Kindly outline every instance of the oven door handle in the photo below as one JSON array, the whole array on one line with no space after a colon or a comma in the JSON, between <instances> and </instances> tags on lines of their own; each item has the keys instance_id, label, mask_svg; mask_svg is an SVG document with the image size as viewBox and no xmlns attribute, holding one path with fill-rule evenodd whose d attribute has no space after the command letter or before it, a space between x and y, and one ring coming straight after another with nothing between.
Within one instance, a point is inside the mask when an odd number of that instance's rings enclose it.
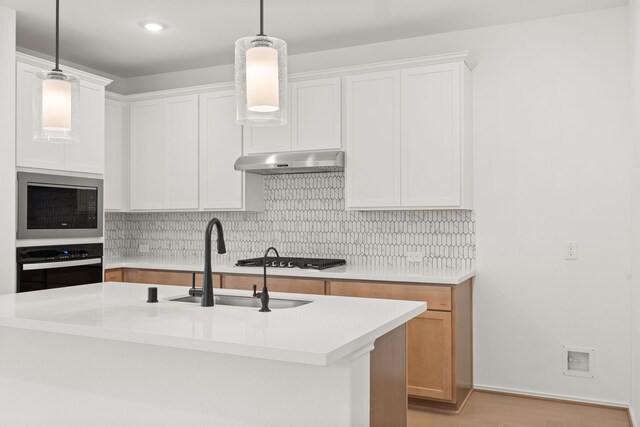
<instances>
[{"instance_id":1,"label":"oven door handle","mask_svg":"<svg viewBox=\"0 0 640 427\"><path fill-rule=\"evenodd\" d=\"M91 259L64 261L37 263L23 264L22 269L23 271L36 270L50 269L71 267L80 266L94 265L98 265L102 264L102 258L93 258Z\"/></svg>"}]
</instances>

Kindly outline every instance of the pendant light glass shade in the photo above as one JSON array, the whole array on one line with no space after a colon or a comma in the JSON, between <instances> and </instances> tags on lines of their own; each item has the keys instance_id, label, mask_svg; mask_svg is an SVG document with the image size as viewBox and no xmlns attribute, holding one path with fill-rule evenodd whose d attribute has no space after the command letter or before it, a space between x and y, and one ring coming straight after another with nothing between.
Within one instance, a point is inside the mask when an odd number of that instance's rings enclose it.
<instances>
[{"instance_id":1,"label":"pendant light glass shade","mask_svg":"<svg viewBox=\"0 0 640 427\"><path fill-rule=\"evenodd\" d=\"M33 108L34 140L41 142L64 143L74 143L79 141L79 80L74 76L68 75L58 71L42 71L35 74Z\"/></svg>"},{"instance_id":2,"label":"pendant light glass shade","mask_svg":"<svg viewBox=\"0 0 640 427\"><path fill-rule=\"evenodd\" d=\"M282 40L271 37L258 35L253 37L245 37L236 41L235 48L235 72L237 107L237 123L250 126L279 126L287 123L287 44Z\"/></svg>"},{"instance_id":3,"label":"pendant light glass shade","mask_svg":"<svg viewBox=\"0 0 640 427\"><path fill-rule=\"evenodd\" d=\"M55 40L55 68L50 71L42 71L35 73L33 93L33 116L34 140L40 142L63 143L70 143L79 142L79 81L77 77L63 73L59 67L59 30L60 0L56 0L56 13L55 21L56 25Z\"/></svg>"}]
</instances>

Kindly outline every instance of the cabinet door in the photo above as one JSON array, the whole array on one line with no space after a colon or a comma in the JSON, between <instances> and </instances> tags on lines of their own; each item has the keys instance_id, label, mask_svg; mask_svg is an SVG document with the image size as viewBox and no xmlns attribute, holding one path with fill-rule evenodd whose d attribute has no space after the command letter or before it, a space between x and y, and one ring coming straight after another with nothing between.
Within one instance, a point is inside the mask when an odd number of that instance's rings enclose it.
<instances>
[{"instance_id":1,"label":"cabinet door","mask_svg":"<svg viewBox=\"0 0 640 427\"><path fill-rule=\"evenodd\" d=\"M292 151L323 150L340 149L342 145L341 138L341 79L337 77L291 83L291 99Z\"/></svg>"},{"instance_id":2,"label":"cabinet door","mask_svg":"<svg viewBox=\"0 0 640 427\"><path fill-rule=\"evenodd\" d=\"M105 130L104 126L105 116L105 91L103 86L85 82L81 82L79 91L80 101L80 141L76 144L65 144L65 170L79 172L103 174L104 170Z\"/></svg>"},{"instance_id":3,"label":"cabinet door","mask_svg":"<svg viewBox=\"0 0 640 427\"><path fill-rule=\"evenodd\" d=\"M39 67L21 63L17 63L16 121L16 139L17 143L16 152L16 163L18 167L27 167L57 170L65 170L65 144L59 144L44 142L37 142L33 140L34 133L33 128L33 93L36 82L35 73L41 71Z\"/></svg>"},{"instance_id":4,"label":"cabinet door","mask_svg":"<svg viewBox=\"0 0 640 427\"><path fill-rule=\"evenodd\" d=\"M345 192L347 209L396 207L400 205L400 71L388 71L345 77L346 104L346 185Z\"/></svg>"},{"instance_id":5,"label":"cabinet door","mask_svg":"<svg viewBox=\"0 0 640 427\"><path fill-rule=\"evenodd\" d=\"M408 374L408 394L413 396L443 400L449 401L453 399L453 375L451 312L427 311L407 323L407 352Z\"/></svg>"},{"instance_id":6,"label":"cabinet door","mask_svg":"<svg viewBox=\"0 0 640 427\"><path fill-rule=\"evenodd\" d=\"M453 63L411 68L402 70L402 123L401 127L402 167L402 207L453 207L461 205L461 113L461 63Z\"/></svg>"},{"instance_id":7,"label":"cabinet door","mask_svg":"<svg viewBox=\"0 0 640 427\"><path fill-rule=\"evenodd\" d=\"M105 163L104 186L104 206L106 210L124 210L124 175L125 171L124 164L124 120L125 108L123 103L115 100L107 99L105 103Z\"/></svg>"},{"instance_id":8,"label":"cabinet door","mask_svg":"<svg viewBox=\"0 0 640 427\"><path fill-rule=\"evenodd\" d=\"M236 105L235 92L230 90L204 94L200 94L200 163L201 207L205 209L243 209L243 185L244 173L233 169L234 162L242 155L242 126L235 123Z\"/></svg>"},{"instance_id":9,"label":"cabinet door","mask_svg":"<svg viewBox=\"0 0 640 427\"><path fill-rule=\"evenodd\" d=\"M163 205L164 159L164 105L162 100L153 100L130 103L130 206L132 210L141 209L161 209Z\"/></svg>"},{"instance_id":10,"label":"cabinet door","mask_svg":"<svg viewBox=\"0 0 640 427\"><path fill-rule=\"evenodd\" d=\"M198 144L198 95L189 95L169 98L165 100L164 144L164 187L163 208L170 209L198 209L199 188L198 183L199 177Z\"/></svg>"},{"instance_id":11,"label":"cabinet door","mask_svg":"<svg viewBox=\"0 0 640 427\"><path fill-rule=\"evenodd\" d=\"M288 100L287 123L282 126L267 126L263 127L257 126L249 126L245 127L245 143L246 147L245 154L252 154L278 152L286 152L291 151L292 136L291 115L291 89L289 86L288 93Z\"/></svg>"}]
</instances>

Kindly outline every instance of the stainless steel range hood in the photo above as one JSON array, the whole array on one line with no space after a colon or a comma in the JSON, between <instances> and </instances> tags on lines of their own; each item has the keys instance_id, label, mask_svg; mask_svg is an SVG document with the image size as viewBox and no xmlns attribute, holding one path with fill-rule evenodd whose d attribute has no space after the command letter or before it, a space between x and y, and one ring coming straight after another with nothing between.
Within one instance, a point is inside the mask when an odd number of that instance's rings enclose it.
<instances>
[{"instance_id":1,"label":"stainless steel range hood","mask_svg":"<svg viewBox=\"0 0 640 427\"><path fill-rule=\"evenodd\" d=\"M251 173L265 175L324 172L343 171L345 162L343 151L317 151L313 152L293 152L250 155L241 157L236 161L234 166L235 170L244 171Z\"/></svg>"}]
</instances>

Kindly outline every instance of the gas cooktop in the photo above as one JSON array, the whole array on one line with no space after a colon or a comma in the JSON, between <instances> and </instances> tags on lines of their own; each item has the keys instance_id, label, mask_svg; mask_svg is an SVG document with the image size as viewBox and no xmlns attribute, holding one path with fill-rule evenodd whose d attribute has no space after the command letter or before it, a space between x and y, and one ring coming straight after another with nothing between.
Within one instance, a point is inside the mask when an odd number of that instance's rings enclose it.
<instances>
[{"instance_id":1,"label":"gas cooktop","mask_svg":"<svg viewBox=\"0 0 640 427\"><path fill-rule=\"evenodd\" d=\"M305 269L315 269L320 270L345 265L346 261L342 259L328 259L310 258L280 257L279 259L275 257L267 257L267 267L287 268L291 268L295 267ZM262 267L264 258L254 258L252 259L238 260L235 266L241 266Z\"/></svg>"}]
</instances>

